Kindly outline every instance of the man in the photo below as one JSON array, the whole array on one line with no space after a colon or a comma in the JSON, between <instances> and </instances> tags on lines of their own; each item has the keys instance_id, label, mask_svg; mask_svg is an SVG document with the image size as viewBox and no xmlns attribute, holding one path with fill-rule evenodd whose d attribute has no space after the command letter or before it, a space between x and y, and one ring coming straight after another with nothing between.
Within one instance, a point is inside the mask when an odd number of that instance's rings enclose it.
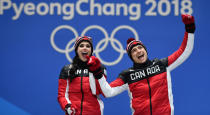
<instances>
[{"instance_id":1,"label":"man","mask_svg":"<svg viewBox=\"0 0 210 115\"><path fill-rule=\"evenodd\" d=\"M194 17L190 15L182 15L182 20L185 25L186 32L185 32L183 41L179 49L171 55L163 59L159 59L149 60L147 53L147 50L144 44L140 41L134 40L136 39L131 38L127 40L127 47L126 49L129 56L133 62L133 67L130 68L121 72L116 80L108 84L100 68L100 62L97 57L92 56L88 61L89 69L95 74L97 74L96 77L98 80L104 95L107 97L111 97L116 95L122 92L127 89L129 93L131 104L132 114L137 115L173 115L174 113L173 98L171 86L171 80L170 71L172 70L182 63L188 58L192 51L194 42L194 32L195 30Z\"/></svg>"}]
</instances>

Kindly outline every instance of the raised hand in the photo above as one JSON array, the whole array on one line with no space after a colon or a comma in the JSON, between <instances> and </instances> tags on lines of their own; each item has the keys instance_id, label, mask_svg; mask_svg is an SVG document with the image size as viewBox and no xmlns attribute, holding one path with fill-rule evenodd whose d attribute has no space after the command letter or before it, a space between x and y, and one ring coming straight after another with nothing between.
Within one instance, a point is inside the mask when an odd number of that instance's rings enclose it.
<instances>
[{"instance_id":1,"label":"raised hand","mask_svg":"<svg viewBox=\"0 0 210 115\"><path fill-rule=\"evenodd\" d=\"M195 22L194 17L188 14L182 14L182 20L185 25L185 28L186 32L190 33L194 33L195 31Z\"/></svg>"},{"instance_id":2,"label":"raised hand","mask_svg":"<svg viewBox=\"0 0 210 115\"><path fill-rule=\"evenodd\" d=\"M88 61L87 60L87 64L89 67L89 71L90 71L95 75L93 76L97 79L100 79L102 77L103 73L103 69L101 68L101 64L99 59L97 57L93 56L89 57L90 56L86 56L86 57Z\"/></svg>"}]
</instances>

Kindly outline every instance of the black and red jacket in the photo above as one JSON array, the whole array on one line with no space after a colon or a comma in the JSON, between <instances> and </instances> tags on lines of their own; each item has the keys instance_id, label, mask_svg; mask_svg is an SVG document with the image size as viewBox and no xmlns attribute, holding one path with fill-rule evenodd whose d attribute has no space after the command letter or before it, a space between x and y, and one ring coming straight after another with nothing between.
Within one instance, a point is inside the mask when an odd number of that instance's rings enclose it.
<instances>
[{"instance_id":1,"label":"black and red jacket","mask_svg":"<svg viewBox=\"0 0 210 115\"><path fill-rule=\"evenodd\" d=\"M105 78L103 76L100 80L99 78L99 83L103 92L106 97L111 97L116 95L122 92L127 89L130 97L131 108L132 110L132 114L137 115L173 115L174 113L173 97L170 71L177 67L178 66L182 63L188 58L192 51L194 42L194 34L185 32L184 38L182 43L179 49L171 55L165 58L161 59L147 60L147 62L142 65L138 64L134 64L134 66L120 73L118 78L114 81L109 84L107 83Z\"/></svg>"},{"instance_id":2,"label":"black and red jacket","mask_svg":"<svg viewBox=\"0 0 210 115\"><path fill-rule=\"evenodd\" d=\"M77 64L77 67L73 67L73 64L65 65L61 71L59 79L58 92L58 101L62 109L65 111L65 107L69 104L73 105L75 107L76 111L76 115L102 115L103 113L104 106L102 101L99 96L100 93L101 95L101 90L98 81L94 78L93 74L88 71L88 67L86 63L79 60ZM105 67L104 70L105 72ZM73 69L73 73L72 71Z\"/></svg>"}]
</instances>

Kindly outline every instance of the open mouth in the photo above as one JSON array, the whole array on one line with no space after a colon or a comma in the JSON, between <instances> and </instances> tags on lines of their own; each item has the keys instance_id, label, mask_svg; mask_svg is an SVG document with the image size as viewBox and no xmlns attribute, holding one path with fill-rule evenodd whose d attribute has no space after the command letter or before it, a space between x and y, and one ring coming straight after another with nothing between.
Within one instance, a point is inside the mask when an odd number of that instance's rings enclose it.
<instances>
[{"instance_id":1,"label":"open mouth","mask_svg":"<svg viewBox=\"0 0 210 115\"><path fill-rule=\"evenodd\" d=\"M144 54L142 54L137 57L138 59L142 59L144 56Z\"/></svg>"},{"instance_id":2,"label":"open mouth","mask_svg":"<svg viewBox=\"0 0 210 115\"><path fill-rule=\"evenodd\" d=\"M88 52L82 52L83 57L84 56L88 55Z\"/></svg>"}]
</instances>

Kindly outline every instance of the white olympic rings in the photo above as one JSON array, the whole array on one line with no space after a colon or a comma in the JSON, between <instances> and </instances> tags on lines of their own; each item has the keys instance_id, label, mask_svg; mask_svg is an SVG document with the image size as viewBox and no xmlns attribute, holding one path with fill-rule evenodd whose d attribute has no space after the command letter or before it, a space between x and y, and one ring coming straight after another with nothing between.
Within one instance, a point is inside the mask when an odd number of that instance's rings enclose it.
<instances>
[{"instance_id":1,"label":"white olympic rings","mask_svg":"<svg viewBox=\"0 0 210 115\"><path fill-rule=\"evenodd\" d=\"M98 25L91 25L87 27L82 31L81 36L84 36L89 30L93 29L97 29L101 31L102 31L105 36L105 38L99 41L99 42L96 46L93 53L95 53L96 57L98 57L100 60L102 64L112 66L110 65L114 65L120 62L123 57L124 53L126 53L126 50L124 50L122 45L119 40L115 39L115 35L119 30L124 29L130 30L134 35L134 38L137 40L139 40L139 38L138 34L135 29L127 25L121 25L115 28L112 32L110 38L108 35L107 31L102 27ZM61 53L65 53L66 56L69 62L72 62L72 58L70 57L69 52L72 52L74 49L74 47L70 47L75 41L78 36L79 36L76 30L72 27L68 25L62 25L57 27L52 31L50 39L50 41L53 48L57 51ZM65 48L66 49L62 49L56 46L54 39L56 33L62 29L67 29L73 32L75 36L75 37L69 41ZM99 53L103 51L104 51L107 46L109 41L111 42L111 46L115 49L114 50L120 53L119 57L115 60L110 62L105 61L100 57ZM119 47L119 48L114 44L116 43ZM101 48L100 46L104 43L104 44ZM93 37L95 36L90 36Z\"/></svg>"}]
</instances>

